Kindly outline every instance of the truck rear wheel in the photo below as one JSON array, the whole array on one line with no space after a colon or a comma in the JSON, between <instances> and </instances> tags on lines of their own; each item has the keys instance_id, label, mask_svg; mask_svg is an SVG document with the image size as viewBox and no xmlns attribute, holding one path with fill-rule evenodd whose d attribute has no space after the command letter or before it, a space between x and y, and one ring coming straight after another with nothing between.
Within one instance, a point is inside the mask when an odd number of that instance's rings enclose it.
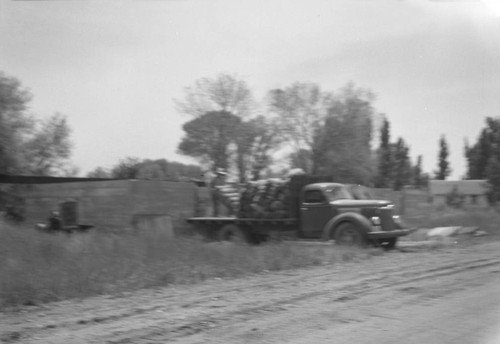
<instances>
[{"instance_id":1,"label":"truck rear wheel","mask_svg":"<svg viewBox=\"0 0 500 344\"><path fill-rule=\"evenodd\" d=\"M348 246L354 246L363 247L367 245L367 240L365 235L356 225L351 222L343 222L336 228L334 236L335 242L337 245Z\"/></svg>"},{"instance_id":2,"label":"truck rear wheel","mask_svg":"<svg viewBox=\"0 0 500 344\"><path fill-rule=\"evenodd\" d=\"M234 224L227 224L220 228L217 233L217 239L220 241L227 241L235 243L245 244L249 243L249 235L245 230L238 226Z\"/></svg>"}]
</instances>

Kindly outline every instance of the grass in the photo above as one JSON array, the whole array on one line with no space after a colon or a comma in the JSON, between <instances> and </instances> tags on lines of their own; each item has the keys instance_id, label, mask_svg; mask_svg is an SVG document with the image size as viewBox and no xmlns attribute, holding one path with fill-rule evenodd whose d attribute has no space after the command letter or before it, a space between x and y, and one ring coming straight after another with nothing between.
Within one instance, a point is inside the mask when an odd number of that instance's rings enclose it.
<instances>
[{"instance_id":1,"label":"grass","mask_svg":"<svg viewBox=\"0 0 500 344\"><path fill-rule=\"evenodd\" d=\"M259 246L242 246L224 243L205 243L196 238L181 238L173 239L160 233L120 234L93 231L69 235L40 233L31 228L13 226L0 222L0 309L7 306L34 305L46 302L104 294L110 294L165 285L194 283L213 278L229 278L266 271L277 271L317 265L333 264L367 259L385 253L380 249L351 250L327 245L299 245L295 243L271 243ZM444 226L476 226L488 232L488 241L499 235L500 212L491 209L483 210L434 209L407 215L404 220L412 227L429 228ZM426 240L417 232L402 239L411 241Z\"/></svg>"},{"instance_id":2,"label":"grass","mask_svg":"<svg viewBox=\"0 0 500 344\"><path fill-rule=\"evenodd\" d=\"M69 235L40 233L31 228L17 227L0 222L0 307L23 305L32 305L59 300L102 294L109 294L171 284L193 283L216 277L222 278L239 276L265 271L274 271L364 259L383 253L379 250L350 250L335 248L331 246L300 246L284 243L278 243L259 246L242 246L224 243L205 243L195 238L183 238L173 239L163 234L115 234L99 232L80 233Z\"/></svg>"}]
</instances>

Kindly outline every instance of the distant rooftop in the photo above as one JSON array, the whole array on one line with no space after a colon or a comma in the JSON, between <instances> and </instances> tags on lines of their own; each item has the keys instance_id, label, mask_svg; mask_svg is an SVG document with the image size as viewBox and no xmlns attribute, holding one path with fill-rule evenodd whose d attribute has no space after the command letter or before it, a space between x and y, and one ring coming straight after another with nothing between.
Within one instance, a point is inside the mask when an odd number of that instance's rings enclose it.
<instances>
[{"instance_id":1,"label":"distant rooftop","mask_svg":"<svg viewBox=\"0 0 500 344\"><path fill-rule=\"evenodd\" d=\"M456 187L459 193L466 195L481 195L485 194L489 190L488 185L486 180L460 180L456 181L436 180L429 180L429 190L432 195L444 195L450 193Z\"/></svg>"}]
</instances>

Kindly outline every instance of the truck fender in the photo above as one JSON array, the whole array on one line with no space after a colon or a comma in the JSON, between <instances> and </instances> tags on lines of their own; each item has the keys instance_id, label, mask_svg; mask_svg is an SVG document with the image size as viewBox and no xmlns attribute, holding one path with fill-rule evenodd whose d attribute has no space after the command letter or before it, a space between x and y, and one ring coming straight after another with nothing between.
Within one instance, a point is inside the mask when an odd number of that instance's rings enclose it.
<instances>
[{"instance_id":1,"label":"truck fender","mask_svg":"<svg viewBox=\"0 0 500 344\"><path fill-rule=\"evenodd\" d=\"M338 215L334 217L327 223L323 229L322 234L322 239L325 241L331 240L334 234L334 232L338 225L343 222L350 222L355 224L359 228L366 234L366 233L370 232L371 228L371 224L369 220L361 214L353 212L349 212L347 213L343 213Z\"/></svg>"}]
</instances>

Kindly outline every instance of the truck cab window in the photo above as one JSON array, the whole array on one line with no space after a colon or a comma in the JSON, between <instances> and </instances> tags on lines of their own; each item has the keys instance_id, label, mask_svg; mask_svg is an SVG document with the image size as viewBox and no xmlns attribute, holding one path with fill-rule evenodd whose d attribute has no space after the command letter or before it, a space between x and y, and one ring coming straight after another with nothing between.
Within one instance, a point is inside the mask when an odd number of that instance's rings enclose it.
<instances>
[{"instance_id":1,"label":"truck cab window","mask_svg":"<svg viewBox=\"0 0 500 344\"><path fill-rule=\"evenodd\" d=\"M325 203L325 198L323 194L320 190L309 190L305 192L304 199L304 203L320 204Z\"/></svg>"},{"instance_id":2,"label":"truck cab window","mask_svg":"<svg viewBox=\"0 0 500 344\"><path fill-rule=\"evenodd\" d=\"M328 194L329 201L332 201L344 199L355 199L351 193L345 187L341 186L337 186L326 190L327 196Z\"/></svg>"}]
</instances>

